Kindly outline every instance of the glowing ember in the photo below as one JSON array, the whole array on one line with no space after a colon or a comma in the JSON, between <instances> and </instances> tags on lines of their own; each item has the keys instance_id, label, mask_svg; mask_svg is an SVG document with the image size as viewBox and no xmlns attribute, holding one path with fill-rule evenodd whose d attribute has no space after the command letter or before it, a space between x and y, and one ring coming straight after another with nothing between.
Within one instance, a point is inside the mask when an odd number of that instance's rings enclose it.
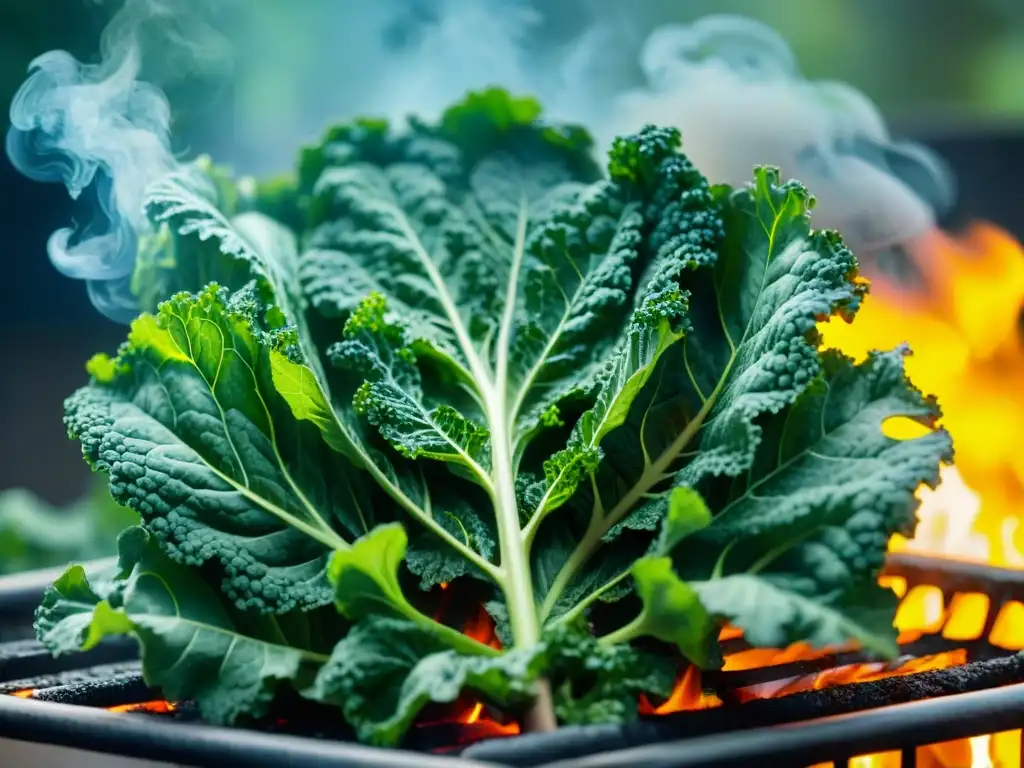
<instances>
[{"instance_id":1,"label":"glowing ember","mask_svg":"<svg viewBox=\"0 0 1024 768\"><path fill-rule=\"evenodd\" d=\"M24 690L19 690L12 693L10 695L21 698L32 698L35 693L35 689L22 689Z\"/></svg>"},{"instance_id":2,"label":"glowing ember","mask_svg":"<svg viewBox=\"0 0 1024 768\"><path fill-rule=\"evenodd\" d=\"M471 740L501 736L519 735L520 729L518 723L513 722L506 724L486 716L484 704L478 702L456 720L466 726L475 726L471 730L473 734Z\"/></svg>"},{"instance_id":3,"label":"glowing ember","mask_svg":"<svg viewBox=\"0 0 1024 768\"><path fill-rule=\"evenodd\" d=\"M123 712L127 713L138 712L146 712L160 714L170 713L175 710L175 705L165 700L155 700L153 701L114 706L106 708L109 712Z\"/></svg>"},{"instance_id":4,"label":"glowing ember","mask_svg":"<svg viewBox=\"0 0 1024 768\"><path fill-rule=\"evenodd\" d=\"M903 676L955 666L966 662L966 652L961 649L949 652L911 660L895 668L885 663L852 664L828 669L818 673L803 675L751 686L737 691L737 699L742 702L759 699L774 698L802 692L855 683L862 683L892 677Z\"/></svg>"},{"instance_id":5,"label":"glowing ember","mask_svg":"<svg viewBox=\"0 0 1024 768\"><path fill-rule=\"evenodd\" d=\"M457 746L464 746L487 739L517 736L520 732L520 726L517 722L502 723L490 718L482 718L474 722L463 724L463 728L456 741Z\"/></svg>"}]
</instances>

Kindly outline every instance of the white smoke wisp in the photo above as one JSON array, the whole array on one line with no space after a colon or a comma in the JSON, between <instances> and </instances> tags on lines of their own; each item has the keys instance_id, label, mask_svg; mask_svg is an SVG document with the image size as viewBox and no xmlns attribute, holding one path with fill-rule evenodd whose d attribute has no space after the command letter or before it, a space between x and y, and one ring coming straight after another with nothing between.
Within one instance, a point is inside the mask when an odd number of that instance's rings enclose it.
<instances>
[{"instance_id":1,"label":"white smoke wisp","mask_svg":"<svg viewBox=\"0 0 1024 768\"><path fill-rule=\"evenodd\" d=\"M261 23L247 26L244 13L229 20L240 56L249 58L240 68L241 94L252 94L236 115L235 151L245 171L259 175L277 173L292 167L297 146L317 140L328 124L371 114L399 124L411 115L429 122L470 91L497 85L515 94L537 96L550 118L579 121L605 114L600 107L624 78L613 71L627 63L616 45L624 34L617 14L582 24L580 34L567 42L546 39L546 28L558 16L571 12L571 4L539 11L540 3L515 0L306 0L299 5L250 14ZM278 99L289 104L285 114L273 105ZM276 94L269 104L267 92Z\"/></svg>"},{"instance_id":2,"label":"white smoke wisp","mask_svg":"<svg viewBox=\"0 0 1024 768\"><path fill-rule=\"evenodd\" d=\"M501 12L489 2L471 2L447 0L439 10L437 20L426 29L418 41L406 51L381 54L381 66L376 73L370 112L398 121L412 114L427 120L436 119L444 108L464 95L466 91L498 83L512 92L524 92L538 83L525 72L522 62L524 45L532 29L542 21L540 16L526 8L513 5Z\"/></svg>"},{"instance_id":3,"label":"white smoke wisp","mask_svg":"<svg viewBox=\"0 0 1024 768\"><path fill-rule=\"evenodd\" d=\"M77 230L69 227L55 231L46 246L52 263L64 276L87 281L91 298L101 313L122 322L135 313L132 298L124 293L135 264L136 234L147 225L141 208L145 186L174 166L169 147L169 107L160 90L137 81L139 65L138 49L131 48L118 58L95 65L80 64L71 54L59 50L42 55L32 63L30 76L11 105L11 127L7 139L7 153L18 170L36 180L63 181L74 199L95 182L106 188L97 190L99 208L90 224Z\"/></svg>"},{"instance_id":4,"label":"white smoke wisp","mask_svg":"<svg viewBox=\"0 0 1024 768\"><path fill-rule=\"evenodd\" d=\"M937 210L952 203L953 183L941 162L919 146L893 141L877 109L864 95L841 83L807 81L783 39L762 24L736 16L708 16L689 25L663 24L646 38L640 61L647 85L628 91L630 48L643 37L620 7L603 6L582 22L565 6L518 0L309 0L280 7L241 0L125 0L101 39L101 63L84 65L62 50L39 56L12 105L7 150L15 166L31 178L64 182L73 198L89 189L99 202L86 225L57 231L49 240L50 259L61 273L87 282L93 303L108 317L127 322L138 305L130 289L139 237L149 231L141 205L148 185L179 165L171 149L171 110L161 87L228 69L237 61L236 96L245 95L224 158L245 173L270 174L291 168L298 146L321 135L327 124L366 114L400 120L412 115L429 120L470 90L494 86L538 97L551 119L582 123L593 131L602 154L614 136L637 131L648 122L680 128L684 150L712 182L747 183L754 165L771 164L804 182L817 199L814 226L838 229L858 254L881 251L933 228ZM221 11L232 45L207 19ZM547 34L559 26L572 29L560 37Z\"/></svg>"},{"instance_id":5,"label":"white smoke wisp","mask_svg":"<svg viewBox=\"0 0 1024 768\"><path fill-rule=\"evenodd\" d=\"M601 115L600 105L608 72L602 72L602 61L614 60L609 51L617 37L608 20L596 20L567 45L536 46L532 41L548 19L534 8L507 0L438 0L435 22L425 27L416 42L400 53L382 51L366 110L397 121L412 115L425 119L436 119L443 109L464 96L466 92L496 85L516 94L527 94L538 97L551 119L584 121Z\"/></svg>"},{"instance_id":6,"label":"white smoke wisp","mask_svg":"<svg viewBox=\"0 0 1024 768\"><path fill-rule=\"evenodd\" d=\"M183 22L181 2L171 5L169 0L127 0L108 26L101 41L101 61L97 64L83 64L66 51L50 51L31 62L29 75L12 102L6 148L14 167L35 180L63 182L74 200L92 186L97 200L96 209L86 225L60 229L52 234L46 247L52 263L64 275L87 282L90 298L99 311L117 322L128 322L137 312L137 303L129 288L136 257L138 235L147 232L148 223L143 212L143 197L148 185L176 167L170 140L171 110L159 86L139 79L145 58L158 46L165 54L194 49L198 24ZM158 62L166 75L177 77L188 69L181 57L164 56ZM204 38L203 51L217 51Z\"/></svg>"},{"instance_id":7,"label":"white smoke wisp","mask_svg":"<svg viewBox=\"0 0 1024 768\"><path fill-rule=\"evenodd\" d=\"M896 246L935 227L936 212L953 204L953 179L941 161L921 146L893 141L879 112L864 94L840 82L806 80L785 41L768 27L747 18L723 15L706 17L688 25L664 25L648 36L640 58L648 86L619 96L611 110L612 119L598 127L602 145L616 135L636 130L645 123L679 127L685 152L709 180L737 185L749 182L754 165L778 165L784 175L800 179L818 200L813 216L815 227L838 229L855 253L870 253Z\"/></svg>"}]
</instances>

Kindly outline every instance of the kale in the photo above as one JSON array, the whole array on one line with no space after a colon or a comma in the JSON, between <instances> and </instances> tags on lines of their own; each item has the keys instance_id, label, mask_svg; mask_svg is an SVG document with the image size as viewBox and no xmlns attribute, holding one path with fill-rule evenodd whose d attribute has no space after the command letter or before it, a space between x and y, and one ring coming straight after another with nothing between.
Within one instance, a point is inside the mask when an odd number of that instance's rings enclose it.
<instances>
[{"instance_id":1,"label":"kale","mask_svg":"<svg viewBox=\"0 0 1024 768\"><path fill-rule=\"evenodd\" d=\"M54 585L39 613L39 637L56 653L89 646L106 634L132 633L141 643L147 679L172 697L196 699L208 719L223 723L263 713L283 686L338 708L366 742L394 744L427 702L453 702L465 688L513 712L532 706L529 723L635 716L623 702L665 693L664 675L635 669L652 643L705 668L720 664L716 635L726 621L760 645L857 643L884 656L895 656L894 597L875 583L890 535L912 527L917 486L937 483L940 462L953 458L937 405L906 381L902 348L857 363L820 347L817 324L833 315L852 320L866 290L839 235L811 229L809 192L765 166L742 188L711 186L681 152L676 130L649 127L614 142L604 174L583 129L541 123L539 105L492 90L453 107L435 124L362 120L332 129L322 143L304 151L295 180L242 187L207 162L181 168L152 187L147 208L155 234L142 243L133 285L149 311L136 319L118 356L93 359L90 383L68 399L66 421L93 468L108 473L112 497L140 513L142 526L122 534L117 572L92 581L75 565ZM423 607L440 586L469 588L497 621L504 649L463 633ZM900 416L931 427L923 437L901 441L885 436L882 423Z\"/></svg>"}]
</instances>

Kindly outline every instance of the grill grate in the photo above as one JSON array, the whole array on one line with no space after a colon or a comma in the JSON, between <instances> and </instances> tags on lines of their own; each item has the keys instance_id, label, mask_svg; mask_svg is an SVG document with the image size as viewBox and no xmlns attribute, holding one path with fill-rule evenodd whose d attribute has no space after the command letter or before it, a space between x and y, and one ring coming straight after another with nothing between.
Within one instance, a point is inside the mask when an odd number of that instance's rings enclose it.
<instances>
[{"instance_id":1,"label":"grill grate","mask_svg":"<svg viewBox=\"0 0 1024 768\"><path fill-rule=\"evenodd\" d=\"M905 581L904 600L918 587L938 588L947 611L933 632L901 645L902 656L887 666L894 672L914 660L960 650L969 662L1001 658L1015 651L993 643L991 638L1000 614L1011 602L1024 603L1024 573L970 562L931 558L918 555L901 553L889 555L883 576ZM706 689L717 694L723 701L739 703L743 698L736 694L745 688L812 675L843 666L867 663L873 660L869 655L856 651L829 654L810 660L791 661L747 669L706 673L702 679ZM959 596L984 594L988 602L983 624L977 638L968 640L952 639L943 635L951 615L948 608ZM732 638L723 642L723 651L729 655L751 648L740 638Z\"/></svg>"},{"instance_id":2,"label":"grill grate","mask_svg":"<svg viewBox=\"0 0 1024 768\"><path fill-rule=\"evenodd\" d=\"M318 766L391 765L478 765L535 766L573 759L581 768L618 765L707 766L749 765L752 754L771 765L801 767L832 760L837 768L845 768L850 754L904 750L903 768L916 768L915 747L934 742L937 733L947 740L1024 726L1024 661L990 640L999 612L1012 601L1024 602L1024 573L967 563L903 554L890 556L885 575L906 580L906 595L922 584L941 589L947 607L960 594L984 594L990 599L981 637L964 643L943 636L944 623L935 631L901 647L905 656L891 665L894 670L909 660L962 648L969 663L956 667L822 689L737 704L743 688L814 674L840 666L872 661L859 652L838 652L815 659L705 675L705 686L719 695L725 705L713 709L647 718L627 725L564 728L555 733L485 741L461 750L461 758L430 756L424 753L472 737L471 726L451 725L415 729L404 750L377 750L348 743L336 715L298 699L281 703L288 717L275 717L253 726L257 730L222 729L202 724L192 704L180 702L170 711L112 715L99 708L140 704L161 698L144 684L134 642L108 642L88 653L52 659L34 640L20 639L0 645L0 694L31 691L34 701L0 695L0 735L21 740L60 744L188 765L219 765L244 759L250 766L303 764L315 754ZM10 601L0 579L0 622L8 621L0 636L25 638L26 619L52 573L31 584L31 578L21 577ZM745 648L740 638L724 642L724 651L734 653ZM10 621L20 600L20 628Z\"/></svg>"}]
</instances>

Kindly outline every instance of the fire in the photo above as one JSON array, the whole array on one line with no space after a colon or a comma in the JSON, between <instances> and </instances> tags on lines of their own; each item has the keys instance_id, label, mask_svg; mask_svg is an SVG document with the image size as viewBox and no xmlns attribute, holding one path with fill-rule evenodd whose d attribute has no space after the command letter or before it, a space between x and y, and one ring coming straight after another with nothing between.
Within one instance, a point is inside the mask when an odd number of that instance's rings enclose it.
<instances>
[{"instance_id":1,"label":"fire","mask_svg":"<svg viewBox=\"0 0 1024 768\"><path fill-rule=\"evenodd\" d=\"M504 722L489 711L483 702L474 700L467 701L463 698L450 708L445 716L437 720L419 722L418 727L428 727L447 724L457 724L462 726L456 740L456 746L463 746L485 739L513 736L520 734L519 722ZM460 630L465 635L492 648L501 649L502 645L497 635L494 621L481 603ZM446 582L440 584L440 595L434 617L435 621L441 621L450 607L454 592L459 591Z\"/></svg>"},{"instance_id":2,"label":"fire","mask_svg":"<svg viewBox=\"0 0 1024 768\"><path fill-rule=\"evenodd\" d=\"M483 644L496 649L501 649L502 645L496 634L494 621L484 607L480 604L474 617L468 621L461 632Z\"/></svg>"},{"instance_id":3,"label":"fire","mask_svg":"<svg viewBox=\"0 0 1024 768\"><path fill-rule=\"evenodd\" d=\"M919 523L913 540L895 537L889 549L974 560L1008 568L1024 568L1024 531L1018 530L1024 505L1024 454L1019 449L1019 436L1024 433L1024 338L1020 316L1024 305L1024 249L1009 234L990 224L976 224L959 239L936 230L907 245L909 259L921 276L917 285L901 286L873 275L871 291L853 324L832 321L820 327L825 343L860 359L868 350L908 343L914 353L907 361L908 374L923 391L937 396L943 410L943 422L955 438L956 466L944 469L938 490L921 489ZM887 431L895 437L908 434L906 424L892 424Z\"/></svg>"},{"instance_id":4,"label":"fire","mask_svg":"<svg viewBox=\"0 0 1024 768\"><path fill-rule=\"evenodd\" d=\"M861 360L870 351L908 343L914 353L907 361L907 371L919 389L937 396L943 409L943 422L956 443L956 465L942 468L938 489L920 488L918 522L913 539L894 535L889 550L968 560L1024 570L1024 530L1019 526L1024 505L1024 455L1017 446L1024 429L1024 249L1009 234L990 224L975 224L961 238L934 231L907 245L908 258L920 276L901 286L866 264L873 288L852 325L836 319L820 325L825 344ZM972 640L982 635L990 607L987 595L958 594L947 606L938 587L918 586L908 594L904 579L882 579L902 600L895 622L902 642L911 642L926 633L940 632L950 640ZM913 660L895 669L883 664L855 664L749 687L736 692L739 701L782 696L804 691L965 664L966 654L961 650ZM918 749L918 768L1021 768L1020 730L934 745ZM726 656L725 670L749 669L820 657L840 649L815 650L799 644L783 650L753 649ZM671 697L657 707L641 700L642 714L661 714L722 704L702 691L698 672L690 669L679 681ZM1024 649L1024 605L1010 602L1001 609L989 637L989 643L1011 651ZM856 768L900 768L899 753L858 756L849 763ZM886 433L897 439L915 436L925 428L903 419L884 424ZM739 631L726 627L719 640L741 637Z\"/></svg>"},{"instance_id":5,"label":"fire","mask_svg":"<svg viewBox=\"0 0 1024 768\"><path fill-rule=\"evenodd\" d=\"M923 768L958 768L963 765L972 768L1006 768L1012 764L991 756L997 743L1010 742L1007 738L1011 734L996 734L937 744L919 751L917 757L917 765ZM888 752L871 755L861 755L850 760L850 768L901 768L901 757L899 752ZM832 768L832 764L825 763L811 768Z\"/></svg>"},{"instance_id":6,"label":"fire","mask_svg":"<svg viewBox=\"0 0 1024 768\"><path fill-rule=\"evenodd\" d=\"M125 713L146 712L158 714L166 714L174 711L176 707L173 703L165 700L155 700L151 701L107 707L106 710L112 712Z\"/></svg>"},{"instance_id":7,"label":"fire","mask_svg":"<svg viewBox=\"0 0 1024 768\"><path fill-rule=\"evenodd\" d=\"M520 731L519 724L515 722L507 723L502 723L490 717L482 717L485 713L485 705L481 702L476 702L471 708L459 716L455 721L468 726L475 726L476 734L474 740L496 736L503 736L518 735Z\"/></svg>"},{"instance_id":8,"label":"fire","mask_svg":"<svg viewBox=\"0 0 1024 768\"><path fill-rule=\"evenodd\" d=\"M711 708L722 705L721 700L715 695L705 693L702 689L700 671L694 667L688 667L677 683L671 695L660 705L654 706L645 696L641 696L639 707L640 715L661 715L681 711L686 711Z\"/></svg>"},{"instance_id":9,"label":"fire","mask_svg":"<svg viewBox=\"0 0 1024 768\"><path fill-rule=\"evenodd\" d=\"M1019 530L1024 501L1024 456L1019 449L1019 436L1024 433L1024 369L1024 249L1011 235L990 224L978 223L959 238L935 230L907 245L907 255L921 277L917 285L898 285L875 276L871 291L854 324L831 322L821 327L825 343L860 359L869 350L908 342L914 354L907 361L908 374L923 391L937 396L943 409L943 423L954 436L957 465L943 468L939 487L919 489L918 523L912 540L894 535L889 550L970 560L1008 568L1024 568L1024 531ZM945 637L956 640L976 639L983 633L990 604L986 595L959 594L946 606L938 588L919 587L904 596L907 585L897 578L882 581L903 599L895 622L903 640L940 629ZM918 750L918 766L981 768L1021 768L1020 731L938 744ZM999 613L988 641L1009 650L1024 649L1024 606L1010 602ZM899 755L865 755L850 763L858 768L897 768ZM886 432L894 437L911 436L907 424L888 424Z\"/></svg>"},{"instance_id":10,"label":"fire","mask_svg":"<svg viewBox=\"0 0 1024 768\"><path fill-rule=\"evenodd\" d=\"M483 705L481 702L477 702L468 713L463 721L466 724L472 724L477 722L483 709Z\"/></svg>"}]
</instances>

